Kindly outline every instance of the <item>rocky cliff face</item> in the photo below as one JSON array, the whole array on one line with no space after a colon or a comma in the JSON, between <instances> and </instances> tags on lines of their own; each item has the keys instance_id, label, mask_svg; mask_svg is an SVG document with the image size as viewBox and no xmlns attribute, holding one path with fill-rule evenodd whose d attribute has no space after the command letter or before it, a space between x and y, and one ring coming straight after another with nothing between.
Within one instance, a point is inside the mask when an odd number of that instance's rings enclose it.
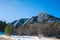
<instances>
[{"instance_id":1,"label":"rocky cliff face","mask_svg":"<svg viewBox=\"0 0 60 40\"><path fill-rule=\"evenodd\" d=\"M60 22L60 18L55 17L46 13L41 12L39 15L31 17L32 18L25 18L18 20L13 21L11 24L14 26L19 26L27 24L40 23L44 22L48 23L53 22Z\"/></svg>"},{"instance_id":2,"label":"rocky cliff face","mask_svg":"<svg viewBox=\"0 0 60 40\"><path fill-rule=\"evenodd\" d=\"M15 26L13 27L17 26L17 27L22 25L22 24L29 19L25 18L24 19L16 20L11 23L11 25Z\"/></svg>"}]
</instances>

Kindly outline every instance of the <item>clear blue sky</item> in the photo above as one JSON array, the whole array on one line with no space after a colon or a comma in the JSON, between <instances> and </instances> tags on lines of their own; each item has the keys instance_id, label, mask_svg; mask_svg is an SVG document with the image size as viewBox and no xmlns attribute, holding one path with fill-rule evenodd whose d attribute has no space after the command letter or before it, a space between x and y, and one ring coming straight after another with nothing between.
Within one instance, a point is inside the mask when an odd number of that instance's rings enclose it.
<instances>
[{"instance_id":1,"label":"clear blue sky","mask_svg":"<svg viewBox=\"0 0 60 40\"><path fill-rule=\"evenodd\" d=\"M0 20L6 21L7 22L11 22L15 20L17 20L21 18L29 18L33 16L37 15L42 11L46 12L50 14L60 18L60 0L0 0Z\"/></svg>"}]
</instances>

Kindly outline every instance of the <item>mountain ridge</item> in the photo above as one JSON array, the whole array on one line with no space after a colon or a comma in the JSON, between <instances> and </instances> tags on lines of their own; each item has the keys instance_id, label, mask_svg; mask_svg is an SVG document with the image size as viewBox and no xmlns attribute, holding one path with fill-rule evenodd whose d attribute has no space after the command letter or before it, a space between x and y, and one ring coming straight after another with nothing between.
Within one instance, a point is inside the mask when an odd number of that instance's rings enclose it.
<instances>
[{"instance_id":1,"label":"mountain ridge","mask_svg":"<svg viewBox=\"0 0 60 40\"><path fill-rule=\"evenodd\" d=\"M42 12L40 14L36 16L32 16L31 18L25 18L13 21L11 24L11 25L15 26L19 26L27 24L40 23L44 22L45 20L47 23L52 22L60 22L60 18L58 18L49 14Z\"/></svg>"}]
</instances>

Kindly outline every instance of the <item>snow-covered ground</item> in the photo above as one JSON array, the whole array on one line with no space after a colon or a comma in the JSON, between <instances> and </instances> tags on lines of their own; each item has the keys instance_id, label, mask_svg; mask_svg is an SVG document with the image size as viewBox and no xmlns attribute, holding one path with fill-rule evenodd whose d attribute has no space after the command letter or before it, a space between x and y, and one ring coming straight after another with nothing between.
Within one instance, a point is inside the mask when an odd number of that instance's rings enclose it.
<instances>
[{"instance_id":1,"label":"snow-covered ground","mask_svg":"<svg viewBox=\"0 0 60 40\"><path fill-rule=\"evenodd\" d=\"M39 37L35 36L12 36L0 35L0 37L8 38L14 40L55 40L55 38L49 38L43 37L39 39ZM60 39L59 38L59 40L60 40Z\"/></svg>"},{"instance_id":2,"label":"snow-covered ground","mask_svg":"<svg viewBox=\"0 0 60 40\"><path fill-rule=\"evenodd\" d=\"M38 37L30 36L12 36L12 39L15 40L49 40L46 38L41 38L39 39Z\"/></svg>"}]
</instances>

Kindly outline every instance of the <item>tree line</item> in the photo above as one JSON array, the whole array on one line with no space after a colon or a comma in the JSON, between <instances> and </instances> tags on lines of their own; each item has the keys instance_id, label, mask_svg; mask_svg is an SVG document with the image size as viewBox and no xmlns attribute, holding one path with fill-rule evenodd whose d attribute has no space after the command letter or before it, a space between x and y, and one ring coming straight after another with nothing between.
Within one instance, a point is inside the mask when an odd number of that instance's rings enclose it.
<instances>
[{"instance_id":1,"label":"tree line","mask_svg":"<svg viewBox=\"0 0 60 40\"><path fill-rule=\"evenodd\" d=\"M48 23L44 23L36 24L37 23L32 24L28 24L21 26L17 28L13 28L13 31L15 35L25 35L34 36L43 35L47 37L49 37L56 36L54 37L59 36L60 36L60 23L56 22L52 22Z\"/></svg>"},{"instance_id":2,"label":"tree line","mask_svg":"<svg viewBox=\"0 0 60 40\"><path fill-rule=\"evenodd\" d=\"M16 27L18 28L14 27L8 23L7 23L4 21L5 22L1 21L0 22L0 31L4 32L5 35L13 35L11 34L18 35L25 35L32 36L45 35L43 36L49 37L56 36L54 37L59 36L60 36L60 22L56 22L44 23L39 23L27 24L22 26Z\"/></svg>"}]
</instances>

